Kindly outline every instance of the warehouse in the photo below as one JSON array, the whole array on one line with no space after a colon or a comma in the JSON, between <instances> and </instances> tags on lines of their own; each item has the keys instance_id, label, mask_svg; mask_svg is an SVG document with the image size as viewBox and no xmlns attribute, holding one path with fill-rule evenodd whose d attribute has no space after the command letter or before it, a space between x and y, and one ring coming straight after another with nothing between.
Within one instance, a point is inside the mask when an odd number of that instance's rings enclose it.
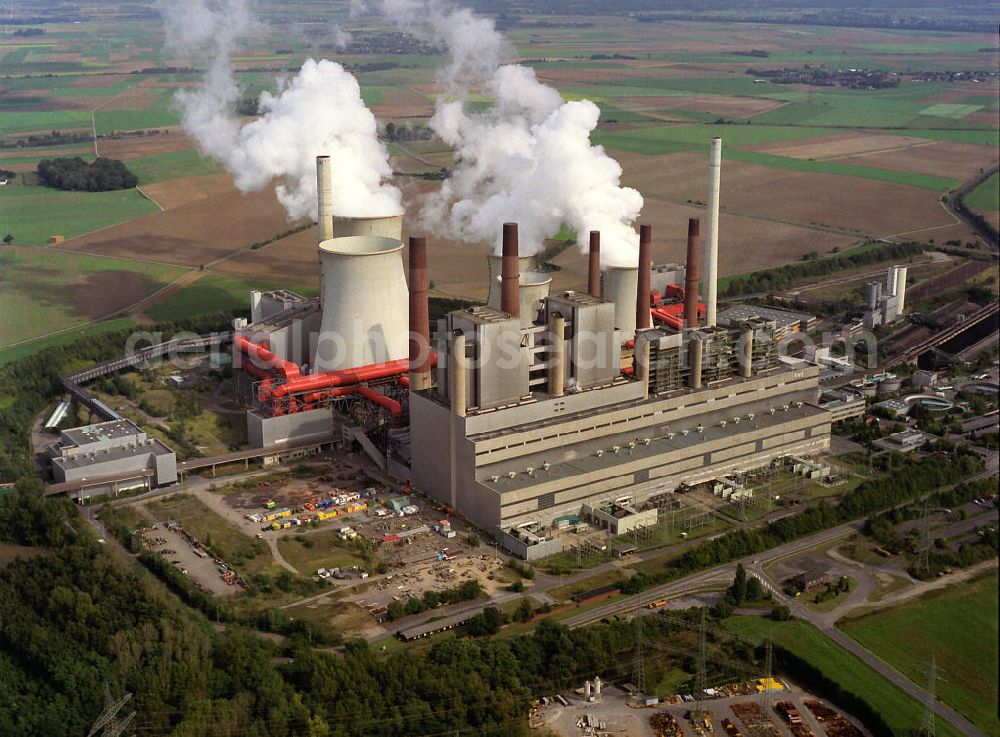
<instances>
[{"instance_id":1,"label":"warehouse","mask_svg":"<svg viewBox=\"0 0 1000 737\"><path fill-rule=\"evenodd\" d=\"M71 496L84 498L138 488L150 488L176 482L177 477L175 452L158 440L150 437L130 420L122 419L61 431L59 441L47 449L56 483L75 482L80 484L79 490Z\"/></svg>"}]
</instances>

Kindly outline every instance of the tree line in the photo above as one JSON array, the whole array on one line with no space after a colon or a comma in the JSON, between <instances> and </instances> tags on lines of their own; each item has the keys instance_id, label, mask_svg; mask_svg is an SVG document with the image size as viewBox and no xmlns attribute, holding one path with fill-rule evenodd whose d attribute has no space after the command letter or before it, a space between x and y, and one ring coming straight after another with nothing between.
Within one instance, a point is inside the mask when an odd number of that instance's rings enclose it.
<instances>
[{"instance_id":1,"label":"tree line","mask_svg":"<svg viewBox=\"0 0 1000 737\"><path fill-rule=\"evenodd\" d=\"M842 253L823 258L810 258L804 261L733 277L727 284L722 296L729 297L741 295L784 290L805 278L825 275L870 264L905 259L919 254L924 250L920 243L908 242L885 244L855 253Z\"/></svg>"},{"instance_id":2,"label":"tree line","mask_svg":"<svg viewBox=\"0 0 1000 737\"><path fill-rule=\"evenodd\" d=\"M54 159L42 159L37 166L37 172L39 179L44 185L62 190L99 192L135 188L138 184L138 178L121 161L104 157L99 157L89 164L79 157L67 157Z\"/></svg>"}]
</instances>

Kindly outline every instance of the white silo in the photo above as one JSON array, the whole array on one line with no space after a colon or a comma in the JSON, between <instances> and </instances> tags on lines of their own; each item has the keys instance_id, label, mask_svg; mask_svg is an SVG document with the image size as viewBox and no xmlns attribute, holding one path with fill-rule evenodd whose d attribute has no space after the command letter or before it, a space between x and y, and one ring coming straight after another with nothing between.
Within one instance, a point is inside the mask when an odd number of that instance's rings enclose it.
<instances>
[{"instance_id":1,"label":"white silo","mask_svg":"<svg viewBox=\"0 0 1000 737\"><path fill-rule=\"evenodd\" d=\"M603 299L614 303L614 327L622 331L624 339L632 337L636 330L636 307L638 284L638 266L613 266L604 270L602 277L602 291Z\"/></svg>"},{"instance_id":2,"label":"white silo","mask_svg":"<svg viewBox=\"0 0 1000 737\"><path fill-rule=\"evenodd\" d=\"M908 268L905 266L895 266L895 276L894 291L896 298L896 314L900 316L904 315L907 272Z\"/></svg>"},{"instance_id":3,"label":"white silo","mask_svg":"<svg viewBox=\"0 0 1000 737\"><path fill-rule=\"evenodd\" d=\"M345 236L327 240L319 245L324 299L321 325L313 365L316 372L350 368L408 358L408 295L401 253L404 244L395 238L373 236Z\"/></svg>"}]
</instances>

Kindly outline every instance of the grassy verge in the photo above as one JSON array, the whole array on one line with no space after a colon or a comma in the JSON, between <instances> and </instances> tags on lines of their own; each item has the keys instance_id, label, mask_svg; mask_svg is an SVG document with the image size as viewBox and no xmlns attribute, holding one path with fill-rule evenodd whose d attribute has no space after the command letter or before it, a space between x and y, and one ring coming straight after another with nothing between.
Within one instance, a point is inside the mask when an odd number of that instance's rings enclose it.
<instances>
[{"instance_id":1,"label":"grassy verge","mask_svg":"<svg viewBox=\"0 0 1000 737\"><path fill-rule=\"evenodd\" d=\"M923 706L852 654L844 650L815 627L800 620L777 623L763 618L749 617L734 617L725 621L726 628L752 642L761 643L770 635L775 646L787 651L822 673L825 678L844 691L863 701L882 718L895 735L908 735L921 728ZM937 734L958 737L959 733L949 725L938 719Z\"/></svg>"},{"instance_id":2,"label":"grassy verge","mask_svg":"<svg viewBox=\"0 0 1000 737\"><path fill-rule=\"evenodd\" d=\"M997 650L998 622L998 577L995 571L987 576L943 590L904 605L843 622L839 625L849 635L918 684L926 683L929 660L934 656L941 676L937 691L940 698L965 716L987 734L1000 734L1000 722L997 718L998 655Z\"/></svg>"}]
</instances>

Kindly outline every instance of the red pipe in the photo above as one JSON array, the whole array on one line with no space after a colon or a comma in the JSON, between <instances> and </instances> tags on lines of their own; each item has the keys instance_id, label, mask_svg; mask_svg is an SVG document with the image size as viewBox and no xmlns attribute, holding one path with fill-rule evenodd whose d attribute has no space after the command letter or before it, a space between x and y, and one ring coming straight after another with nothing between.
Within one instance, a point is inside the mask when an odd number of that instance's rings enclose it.
<instances>
[{"instance_id":1,"label":"red pipe","mask_svg":"<svg viewBox=\"0 0 1000 737\"><path fill-rule=\"evenodd\" d=\"M377 404L390 411L394 418L400 418L402 415L402 408L399 402L386 395L379 392L366 385L359 385L357 388L357 393L366 399Z\"/></svg>"},{"instance_id":2,"label":"red pipe","mask_svg":"<svg viewBox=\"0 0 1000 737\"><path fill-rule=\"evenodd\" d=\"M261 386L262 401L272 398L278 399L287 395L336 387L348 386L374 380L405 375L409 369L409 358L369 365L356 368L326 372L299 377L279 386L271 391L269 386ZM430 364L433 369L437 363L437 353L431 353Z\"/></svg>"},{"instance_id":3,"label":"red pipe","mask_svg":"<svg viewBox=\"0 0 1000 737\"><path fill-rule=\"evenodd\" d=\"M261 368L260 363L264 364L266 368L280 371L286 380L291 380L299 377L301 373L300 368L297 364L280 358L262 344L253 343L244 336L237 336L236 343L242 353L246 354L257 368ZM254 373L247 367L252 364L246 364L247 372Z\"/></svg>"}]
</instances>

